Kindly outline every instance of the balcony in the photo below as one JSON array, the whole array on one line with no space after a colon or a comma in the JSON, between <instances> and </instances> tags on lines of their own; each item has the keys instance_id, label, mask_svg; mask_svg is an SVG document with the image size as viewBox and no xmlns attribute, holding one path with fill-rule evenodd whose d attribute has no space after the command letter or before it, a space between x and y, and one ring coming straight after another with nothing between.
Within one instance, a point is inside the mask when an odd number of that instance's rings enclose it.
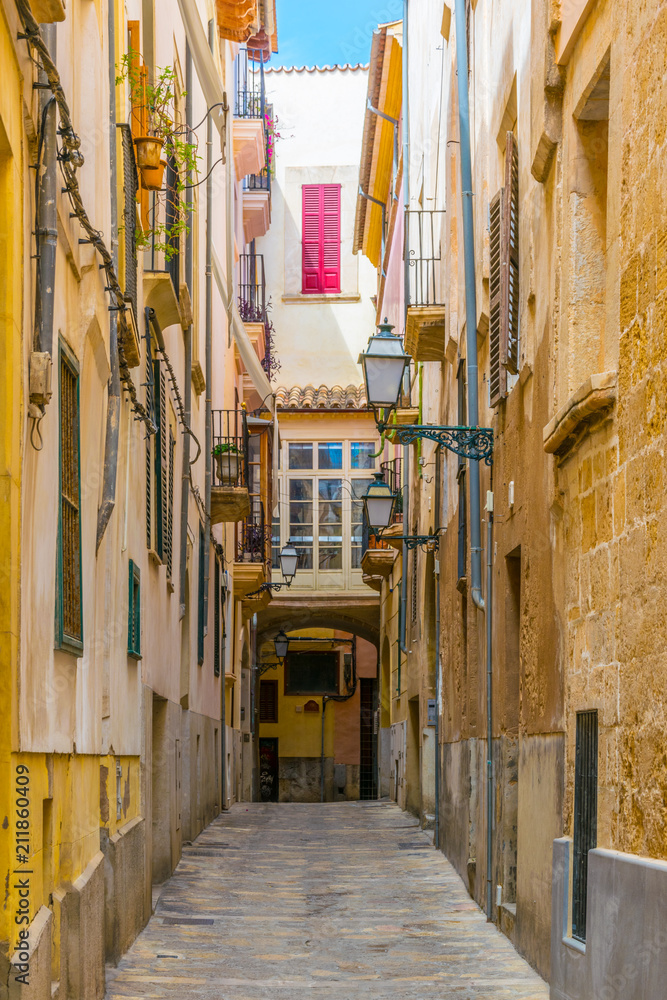
<instances>
[{"instance_id":1,"label":"balcony","mask_svg":"<svg viewBox=\"0 0 667 1000\"><path fill-rule=\"evenodd\" d=\"M254 496L250 498L250 512L237 527L237 548L234 566L234 595L236 599L244 599L248 594L257 590L271 578L271 531L266 521L264 504L261 498ZM272 598L269 590L256 599L244 602L243 614L246 619L265 606Z\"/></svg>"},{"instance_id":2,"label":"balcony","mask_svg":"<svg viewBox=\"0 0 667 1000\"><path fill-rule=\"evenodd\" d=\"M404 259L409 261L408 302L405 347L406 351L417 361L443 361L445 357L445 346L444 266L442 256L442 239L444 231L445 210L407 210L405 217Z\"/></svg>"},{"instance_id":3,"label":"balcony","mask_svg":"<svg viewBox=\"0 0 667 1000\"><path fill-rule=\"evenodd\" d=\"M257 62L247 49L242 49L236 58L234 71L235 87L233 137L234 160L237 178L243 177L261 172L266 162L267 148L266 137L264 71L262 62Z\"/></svg>"},{"instance_id":4,"label":"balcony","mask_svg":"<svg viewBox=\"0 0 667 1000\"><path fill-rule=\"evenodd\" d=\"M211 524L237 522L251 515L251 506L248 485L247 459L248 451L248 430L245 410L213 410L212 415L212 435L213 453L211 499Z\"/></svg>"},{"instance_id":5,"label":"balcony","mask_svg":"<svg viewBox=\"0 0 667 1000\"><path fill-rule=\"evenodd\" d=\"M151 192L149 213L150 241L145 251L143 281L145 305L154 309L161 330L176 324L187 327L189 317L183 314L190 309L189 302L181 302L181 242L177 224L181 214L180 197L177 187L178 175L170 159L166 168L166 189L160 192Z\"/></svg>"},{"instance_id":6,"label":"balcony","mask_svg":"<svg viewBox=\"0 0 667 1000\"><path fill-rule=\"evenodd\" d=\"M254 170L247 171L243 181L243 214L245 243L250 243L253 239L263 236L268 230L271 219L271 175L274 164L275 144L273 121L273 107L265 104L262 124L263 132L264 157Z\"/></svg>"},{"instance_id":7,"label":"balcony","mask_svg":"<svg viewBox=\"0 0 667 1000\"><path fill-rule=\"evenodd\" d=\"M263 325L267 323L266 290L264 266L264 256L260 254L240 254L239 263L238 304L241 319L246 323L259 323Z\"/></svg>"}]
</instances>

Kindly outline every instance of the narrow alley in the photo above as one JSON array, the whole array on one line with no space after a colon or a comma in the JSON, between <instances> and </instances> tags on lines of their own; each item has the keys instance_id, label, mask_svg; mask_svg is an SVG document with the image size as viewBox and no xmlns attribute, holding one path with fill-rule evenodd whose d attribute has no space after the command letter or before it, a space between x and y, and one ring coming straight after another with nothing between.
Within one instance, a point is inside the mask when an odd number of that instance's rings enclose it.
<instances>
[{"instance_id":1,"label":"narrow alley","mask_svg":"<svg viewBox=\"0 0 667 1000\"><path fill-rule=\"evenodd\" d=\"M321 997L427 998L547 1000L548 987L515 952L507 938L487 922L483 913L470 898L456 872L410 815L382 801L328 804L238 804L215 820L184 852L179 866L162 890L151 920L115 970L108 969L107 1000L173 997L255 1000L271 997L302 998L315 989Z\"/></svg>"}]
</instances>

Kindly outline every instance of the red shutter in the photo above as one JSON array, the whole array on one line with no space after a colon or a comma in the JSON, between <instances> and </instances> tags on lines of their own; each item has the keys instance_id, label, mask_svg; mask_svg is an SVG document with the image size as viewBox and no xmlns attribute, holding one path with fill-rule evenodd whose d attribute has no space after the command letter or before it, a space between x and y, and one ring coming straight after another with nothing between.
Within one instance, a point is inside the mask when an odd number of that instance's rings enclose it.
<instances>
[{"instance_id":1,"label":"red shutter","mask_svg":"<svg viewBox=\"0 0 667 1000\"><path fill-rule=\"evenodd\" d=\"M321 217L320 208L320 185L304 185L302 189L302 293L318 293L321 289L320 244Z\"/></svg>"},{"instance_id":2,"label":"red shutter","mask_svg":"<svg viewBox=\"0 0 667 1000\"><path fill-rule=\"evenodd\" d=\"M324 185L322 189L323 207L322 273L322 291L326 293L335 293L340 292L340 185Z\"/></svg>"},{"instance_id":3,"label":"red shutter","mask_svg":"<svg viewBox=\"0 0 667 1000\"><path fill-rule=\"evenodd\" d=\"M303 294L314 293L340 293L340 185L303 185L302 203L303 207L302 224L302 290Z\"/></svg>"}]
</instances>

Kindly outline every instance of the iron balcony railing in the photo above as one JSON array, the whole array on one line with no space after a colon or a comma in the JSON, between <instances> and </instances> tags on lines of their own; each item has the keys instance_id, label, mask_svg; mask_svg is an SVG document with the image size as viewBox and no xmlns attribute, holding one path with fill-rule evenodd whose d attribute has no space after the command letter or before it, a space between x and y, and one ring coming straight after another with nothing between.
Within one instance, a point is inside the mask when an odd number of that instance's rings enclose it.
<instances>
[{"instance_id":1,"label":"iron balcony railing","mask_svg":"<svg viewBox=\"0 0 667 1000\"><path fill-rule=\"evenodd\" d=\"M238 562L254 562L270 564L271 526L267 526L263 501L254 495L251 499L251 512L239 525L237 539Z\"/></svg>"},{"instance_id":2,"label":"iron balcony railing","mask_svg":"<svg viewBox=\"0 0 667 1000\"><path fill-rule=\"evenodd\" d=\"M253 53L244 48L240 50L235 61L234 71L235 85L235 96L234 113L237 118L245 118L263 119L265 114L265 87L263 62L253 58Z\"/></svg>"},{"instance_id":3,"label":"iron balcony railing","mask_svg":"<svg viewBox=\"0 0 667 1000\"><path fill-rule=\"evenodd\" d=\"M398 457L390 461L381 463L380 468L384 481L397 496L392 517L391 524L402 524L403 518L403 500L402 459ZM389 544L376 534L375 530L369 525L364 512L362 523L362 556L368 549L389 549Z\"/></svg>"},{"instance_id":4,"label":"iron balcony railing","mask_svg":"<svg viewBox=\"0 0 667 1000\"><path fill-rule=\"evenodd\" d=\"M213 487L248 487L248 475L247 460L249 435L245 410L213 410L211 415L213 456L212 483Z\"/></svg>"},{"instance_id":5,"label":"iron balcony railing","mask_svg":"<svg viewBox=\"0 0 667 1000\"><path fill-rule=\"evenodd\" d=\"M239 266L238 303L241 319L246 322L258 322L266 324L267 320L265 275L264 268L264 256L260 254L240 254Z\"/></svg>"},{"instance_id":6,"label":"iron balcony railing","mask_svg":"<svg viewBox=\"0 0 667 1000\"><path fill-rule=\"evenodd\" d=\"M408 260L408 306L444 306L444 263L442 253L442 241L444 233L445 210L406 210L405 218L404 260Z\"/></svg>"},{"instance_id":7,"label":"iron balcony railing","mask_svg":"<svg viewBox=\"0 0 667 1000\"><path fill-rule=\"evenodd\" d=\"M384 481L396 496L396 500L392 517L392 524L402 523L403 517L403 491L402 468L402 457L397 457L390 461L381 463L380 468Z\"/></svg>"},{"instance_id":8,"label":"iron balcony railing","mask_svg":"<svg viewBox=\"0 0 667 1000\"><path fill-rule=\"evenodd\" d=\"M271 176L269 166L265 166L263 170L258 174L251 174L246 176L243 180L243 190L248 191L267 191L270 195L271 189Z\"/></svg>"}]
</instances>

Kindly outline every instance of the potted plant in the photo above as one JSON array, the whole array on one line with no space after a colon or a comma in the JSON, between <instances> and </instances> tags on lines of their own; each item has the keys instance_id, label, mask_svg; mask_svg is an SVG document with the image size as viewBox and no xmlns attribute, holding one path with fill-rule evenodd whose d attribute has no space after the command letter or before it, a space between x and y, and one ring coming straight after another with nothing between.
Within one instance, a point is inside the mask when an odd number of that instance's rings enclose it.
<instances>
[{"instance_id":1,"label":"potted plant","mask_svg":"<svg viewBox=\"0 0 667 1000\"><path fill-rule=\"evenodd\" d=\"M216 445L213 450L213 455L216 465L217 477L223 485L234 485L239 477L241 451L235 443L231 442L224 442Z\"/></svg>"},{"instance_id":2,"label":"potted plant","mask_svg":"<svg viewBox=\"0 0 667 1000\"><path fill-rule=\"evenodd\" d=\"M167 161L161 158L157 167L150 167L146 166L141 169L142 181L144 187L150 191L158 191L162 189L165 169L167 165Z\"/></svg>"},{"instance_id":3,"label":"potted plant","mask_svg":"<svg viewBox=\"0 0 667 1000\"><path fill-rule=\"evenodd\" d=\"M144 170L159 171L161 163L161 154L165 141L174 130L173 109L176 75L172 67L158 68L153 84L148 82L145 69L141 65L141 61L135 52L123 54L120 72L115 79L117 84L127 81L129 85L132 115L140 120L145 133L134 138L137 164L143 175Z\"/></svg>"}]
</instances>

